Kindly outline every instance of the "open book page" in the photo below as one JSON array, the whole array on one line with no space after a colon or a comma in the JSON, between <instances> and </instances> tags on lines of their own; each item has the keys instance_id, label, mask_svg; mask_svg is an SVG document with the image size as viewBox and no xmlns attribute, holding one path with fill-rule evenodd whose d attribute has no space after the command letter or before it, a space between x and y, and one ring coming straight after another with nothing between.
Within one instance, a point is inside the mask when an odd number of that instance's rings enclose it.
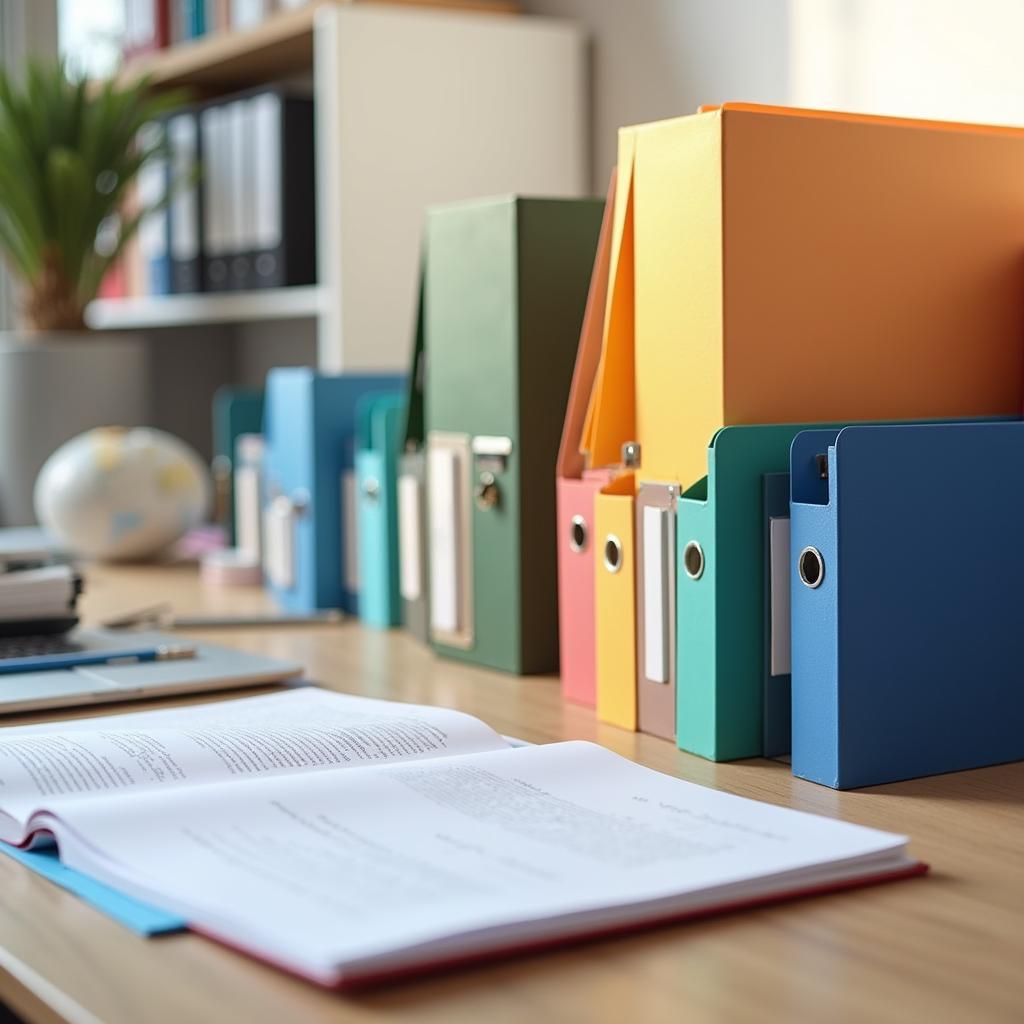
<instances>
[{"instance_id":1,"label":"open book page","mask_svg":"<svg viewBox=\"0 0 1024 1024\"><path fill-rule=\"evenodd\" d=\"M508 744L482 722L461 712L348 696L310 687L283 693L204 705L3 729L0 734L0 839L15 843L24 839L24 824L33 811L57 798L117 798L127 793L330 768L350 767L507 748Z\"/></svg>"},{"instance_id":2,"label":"open book page","mask_svg":"<svg viewBox=\"0 0 1024 1024\"><path fill-rule=\"evenodd\" d=\"M181 915L203 930L325 984L546 937L599 930L845 877L907 868L904 838L735 797L653 772L588 743L573 742L295 778L262 778L237 787L221 785L129 797L117 804L56 802L46 817L68 864Z\"/></svg>"}]
</instances>

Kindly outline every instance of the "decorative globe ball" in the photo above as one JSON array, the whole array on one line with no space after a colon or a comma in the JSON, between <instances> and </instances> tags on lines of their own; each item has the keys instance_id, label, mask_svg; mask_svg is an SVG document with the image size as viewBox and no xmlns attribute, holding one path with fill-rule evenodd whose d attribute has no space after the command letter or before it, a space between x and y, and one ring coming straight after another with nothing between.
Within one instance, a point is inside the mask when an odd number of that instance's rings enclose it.
<instances>
[{"instance_id":1,"label":"decorative globe ball","mask_svg":"<svg viewBox=\"0 0 1024 1024\"><path fill-rule=\"evenodd\" d=\"M202 521L210 502L211 486L204 463L189 446L166 432L150 428L109 428L93 429L66 442L48 458L37 479L33 498L38 519L65 549L78 555L110 561L140 559L156 554Z\"/></svg>"}]
</instances>

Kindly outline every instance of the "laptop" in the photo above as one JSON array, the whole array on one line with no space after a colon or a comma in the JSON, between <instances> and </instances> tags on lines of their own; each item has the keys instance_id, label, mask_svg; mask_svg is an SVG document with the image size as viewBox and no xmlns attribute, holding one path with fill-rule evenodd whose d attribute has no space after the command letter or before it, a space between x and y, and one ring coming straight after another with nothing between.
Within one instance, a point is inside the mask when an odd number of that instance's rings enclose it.
<instances>
[{"instance_id":1,"label":"laptop","mask_svg":"<svg viewBox=\"0 0 1024 1024\"><path fill-rule=\"evenodd\" d=\"M302 665L189 639L186 645L194 649L194 657L162 661L97 665L0 675L0 715L54 708L81 706L278 683L299 677L303 670ZM58 638L47 638L45 650L32 650L34 654L58 653L55 643L60 643L60 651L119 651L164 646L179 647L184 643L181 637L158 632L91 629L79 629ZM27 653L22 646L8 656L23 656Z\"/></svg>"}]
</instances>

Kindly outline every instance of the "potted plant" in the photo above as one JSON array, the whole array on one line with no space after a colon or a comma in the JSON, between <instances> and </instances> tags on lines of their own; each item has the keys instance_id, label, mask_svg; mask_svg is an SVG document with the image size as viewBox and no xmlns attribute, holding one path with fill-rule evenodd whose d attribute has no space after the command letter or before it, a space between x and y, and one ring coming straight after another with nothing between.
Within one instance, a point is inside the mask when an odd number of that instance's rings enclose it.
<instances>
[{"instance_id":1,"label":"potted plant","mask_svg":"<svg viewBox=\"0 0 1024 1024\"><path fill-rule=\"evenodd\" d=\"M15 82L0 69L0 248L19 283L18 330L0 337L0 526L32 522L31 486L45 458L62 442L88 428L116 423L130 426L146 421L149 389L144 339L100 335L85 330L85 309L145 217L157 214L159 204L127 211L126 196L145 165L168 158L163 133L143 130L184 99L180 94L155 93L146 79L124 82L114 78L98 85L69 75L63 62L41 63L30 63L22 80Z\"/></svg>"}]
</instances>

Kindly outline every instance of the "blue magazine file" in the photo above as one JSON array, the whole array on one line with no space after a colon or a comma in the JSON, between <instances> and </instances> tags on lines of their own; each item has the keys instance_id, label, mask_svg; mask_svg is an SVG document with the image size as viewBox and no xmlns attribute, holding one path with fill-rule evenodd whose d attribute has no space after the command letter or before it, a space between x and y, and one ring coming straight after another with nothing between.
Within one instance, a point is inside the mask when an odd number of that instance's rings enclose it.
<instances>
[{"instance_id":1,"label":"blue magazine file","mask_svg":"<svg viewBox=\"0 0 1024 1024\"><path fill-rule=\"evenodd\" d=\"M1020 610L1021 582L1024 578L1024 422L860 426L802 432L792 444L791 465L792 763L795 775L839 789L872 785L1024 758L1024 691L1020 684L1024 647Z\"/></svg>"},{"instance_id":2,"label":"blue magazine file","mask_svg":"<svg viewBox=\"0 0 1024 1024\"><path fill-rule=\"evenodd\" d=\"M299 613L335 608L354 614L358 609L357 492L354 463L356 403L366 393L400 389L404 379L401 375L322 374L305 367L274 368L267 376L264 407L265 467L264 549L266 578L276 602L286 610Z\"/></svg>"}]
</instances>

